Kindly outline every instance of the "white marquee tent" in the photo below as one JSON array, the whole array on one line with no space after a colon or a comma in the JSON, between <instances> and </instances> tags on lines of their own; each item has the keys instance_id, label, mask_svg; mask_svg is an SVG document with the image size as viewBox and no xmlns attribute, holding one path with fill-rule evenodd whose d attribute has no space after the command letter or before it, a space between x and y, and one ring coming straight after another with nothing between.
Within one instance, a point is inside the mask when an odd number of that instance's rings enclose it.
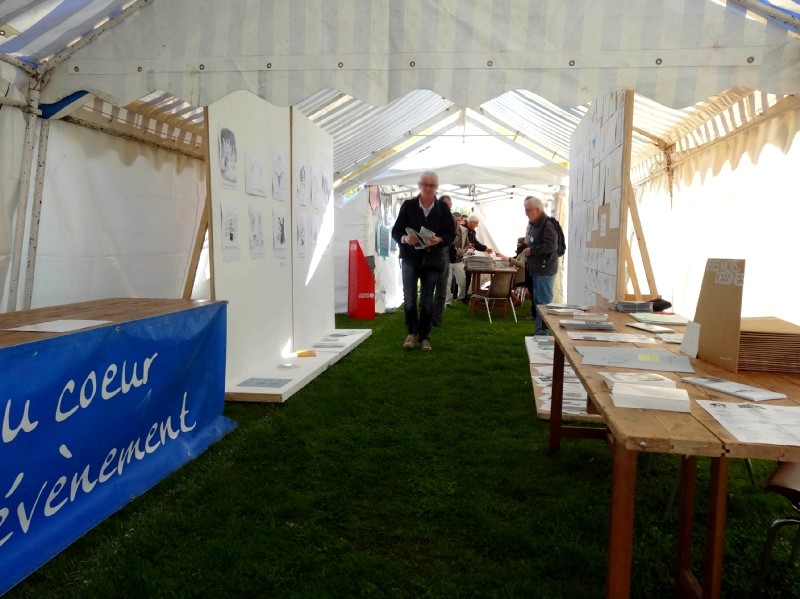
<instances>
[{"instance_id":1,"label":"white marquee tent","mask_svg":"<svg viewBox=\"0 0 800 599\"><path fill-rule=\"evenodd\" d=\"M797 103L791 95L800 91L800 31L797 2L744 0L623 1L407 0L274 1L246 0L224 3L207 0L5 0L0 7L0 280L5 281L1 307L11 309L116 295L181 296L193 271L189 256L205 194L203 139L206 134L202 106L242 88L279 105L292 105L334 136L336 187L340 193L376 178L462 120L535 160L542 175L564 176L568 169L570 136L591 101L610 91L627 88L637 92L634 128L635 177L639 201L654 197L654 218L695 218L672 210L683 194L703 195L700 187L737 190L715 175L766 168L763 156L771 155L772 171L756 171L762 194L778 198L796 148ZM688 297L692 292L664 257L662 268L670 284ZM731 164L709 158L711 147L748 156Z\"/></svg>"}]
</instances>

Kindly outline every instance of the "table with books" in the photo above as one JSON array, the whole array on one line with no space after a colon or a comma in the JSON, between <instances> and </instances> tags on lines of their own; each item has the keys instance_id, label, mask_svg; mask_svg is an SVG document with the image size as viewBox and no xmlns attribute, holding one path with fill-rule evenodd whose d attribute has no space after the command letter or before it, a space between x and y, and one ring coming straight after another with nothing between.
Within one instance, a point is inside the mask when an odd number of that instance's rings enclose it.
<instances>
[{"instance_id":1,"label":"table with books","mask_svg":"<svg viewBox=\"0 0 800 599\"><path fill-rule=\"evenodd\" d=\"M800 422L800 374L745 371L735 374L701 360L682 355L678 344L661 341L656 334L629 326L639 324L630 314L608 311L607 318L591 315L601 313L595 308L572 314L539 306L545 324L554 337L550 426L550 449L557 450L565 437L606 439L612 451L612 478L607 580L607 597L628 597L631 576L637 459L639 453L668 453L682 455L675 595L682 597L718 597L720 593L729 458L749 458L800 462L800 427L783 426L771 420L783 419L785 423ZM702 586L691 572L691 549L697 456L711 459L708 515L703 582ZM561 421L565 362L586 390L588 413L598 414L603 427L567 426ZM656 316L642 319L648 323L668 321ZM683 326L676 326L672 334L681 335ZM692 376L694 385L682 380ZM584 329L580 318L588 319Z\"/></svg>"}]
</instances>

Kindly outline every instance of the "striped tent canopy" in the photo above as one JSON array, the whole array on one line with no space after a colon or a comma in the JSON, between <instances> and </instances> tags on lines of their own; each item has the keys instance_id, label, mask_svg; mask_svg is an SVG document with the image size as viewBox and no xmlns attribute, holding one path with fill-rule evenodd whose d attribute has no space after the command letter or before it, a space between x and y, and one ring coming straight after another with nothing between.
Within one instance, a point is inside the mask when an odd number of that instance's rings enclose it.
<instances>
[{"instance_id":1,"label":"striped tent canopy","mask_svg":"<svg viewBox=\"0 0 800 599\"><path fill-rule=\"evenodd\" d=\"M243 88L279 105L295 104L323 89L334 89L372 105L383 105L416 89L429 89L461 106L476 107L512 89L529 89L558 106L571 109L614 89L629 88L666 106L683 108L734 86L784 94L800 91L800 42L797 38L799 3L789 0L674 0L656 3L644 0L234 0L7 0L0 2L0 76L24 88L27 75L51 74L42 91L42 101L53 102L78 90L94 92L120 107L162 89L198 107Z\"/></svg>"}]
</instances>

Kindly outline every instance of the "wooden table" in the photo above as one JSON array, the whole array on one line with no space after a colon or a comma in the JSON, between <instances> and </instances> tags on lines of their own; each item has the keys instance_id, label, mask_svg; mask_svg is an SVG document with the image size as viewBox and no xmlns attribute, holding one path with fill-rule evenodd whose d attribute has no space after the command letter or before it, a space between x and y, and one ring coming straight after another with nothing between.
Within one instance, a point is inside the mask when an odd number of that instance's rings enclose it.
<instances>
[{"instance_id":1,"label":"wooden table","mask_svg":"<svg viewBox=\"0 0 800 599\"><path fill-rule=\"evenodd\" d=\"M497 268L491 269L487 268L473 269L465 269L466 272L472 274L471 287L471 293L474 294L480 291L481 287L481 275L487 274L491 276L498 273L517 273L517 268Z\"/></svg>"},{"instance_id":2,"label":"wooden table","mask_svg":"<svg viewBox=\"0 0 800 599\"><path fill-rule=\"evenodd\" d=\"M715 598L720 596L729 457L793 461L800 461L800 447L745 443L738 440L692 399L691 413L619 408L613 405L609 391L599 371L623 371L627 369L585 365L575 346L594 345L634 347L636 345L572 340L558 322L565 317L548 314L545 306L539 306L544 322L555 338L549 445L552 450L559 449L562 437L606 438L612 450L612 478L607 580L607 597L617 599L628 597L630 586L637 459L639 452L669 453L683 455L680 484L681 494L677 549L675 596ZM702 587L691 570L691 549L697 456L709 457L711 461L710 488L703 583ZM732 373L698 359L691 359L696 375L711 375L786 393L789 399L768 403L772 405L800 406L800 375L753 372ZM605 429L562 425L563 384L565 359L569 362L588 393L587 412L600 414ZM728 395L678 382L681 376L693 376L688 374L661 372L689 391L692 398L713 399L729 402L745 401ZM617 332L649 334L624 325L634 321L628 314L608 312ZM679 346L660 343L640 345L647 348L667 348L679 354Z\"/></svg>"}]
</instances>

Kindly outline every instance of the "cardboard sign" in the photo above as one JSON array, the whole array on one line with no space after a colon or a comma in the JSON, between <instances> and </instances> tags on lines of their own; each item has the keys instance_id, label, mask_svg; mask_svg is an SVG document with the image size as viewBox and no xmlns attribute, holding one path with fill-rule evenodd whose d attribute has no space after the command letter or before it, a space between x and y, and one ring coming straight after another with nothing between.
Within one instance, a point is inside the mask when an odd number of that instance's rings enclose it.
<instances>
[{"instance_id":1,"label":"cardboard sign","mask_svg":"<svg viewBox=\"0 0 800 599\"><path fill-rule=\"evenodd\" d=\"M702 326L697 357L705 361L719 366L733 373L738 372L738 361L745 261L732 259L708 259L695 315L694 321Z\"/></svg>"}]
</instances>

